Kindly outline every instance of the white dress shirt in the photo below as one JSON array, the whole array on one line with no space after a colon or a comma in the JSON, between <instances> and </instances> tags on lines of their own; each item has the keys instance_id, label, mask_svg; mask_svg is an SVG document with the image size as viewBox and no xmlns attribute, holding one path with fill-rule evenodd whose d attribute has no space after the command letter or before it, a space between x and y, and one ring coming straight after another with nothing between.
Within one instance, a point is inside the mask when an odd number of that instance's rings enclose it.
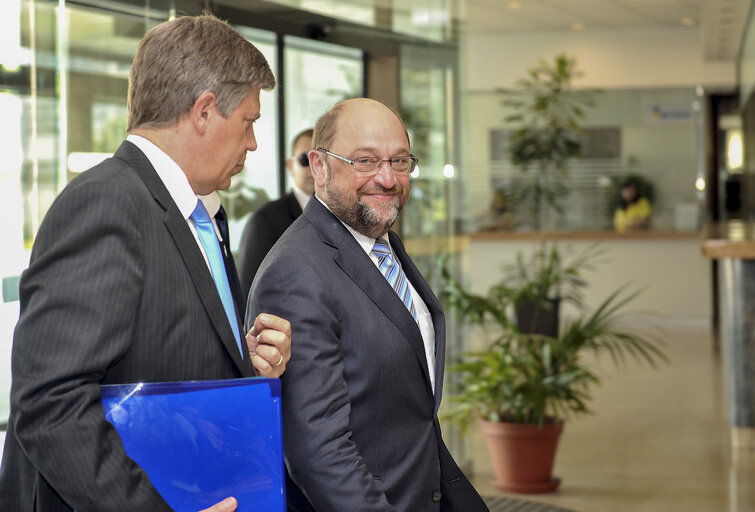
<instances>
[{"instance_id":1,"label":"white dress shirt","mask_svg":"<svg viewBox=\"0 0 755 512\"><path fill-rule=\"evenodd\" d=\"M309 200L312 196L304 191L295 184L292 183L292 191L296 199L302 210L304 209Z\"/></svg>"}]
</instances>

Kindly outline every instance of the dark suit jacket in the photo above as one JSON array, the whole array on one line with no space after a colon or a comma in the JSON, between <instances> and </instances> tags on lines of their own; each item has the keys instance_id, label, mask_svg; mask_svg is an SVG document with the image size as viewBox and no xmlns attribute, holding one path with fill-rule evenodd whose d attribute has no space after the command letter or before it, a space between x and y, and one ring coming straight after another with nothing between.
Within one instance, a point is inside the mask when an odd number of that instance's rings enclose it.
<instances>
[{"instance_id":1,"label":"dark suit jacket","mask_svg":"<svg viewBox=\"0 0 755 512\"><path fill-rule=\"evenodd\" d=\"M100 384L235 378L254 374L247 353L242 360L212 277L189 227L147 158L135 145L125 141L112 158L74 179L53 203L38 232L29 267L23 274L20 285L21 314L15 331L12 358L11 411L0 477L0 511L170 511L145 474L125 453L116 430L105 420L100 398Z\"/></svg>"},{"instance_id":2,"label":"dark suit jacket","mask_svg":"<svg viewBox=\"0 0 755 512\"><path fill-rule=\"evenodd\" d=\"M262 261L272 247L289 226L302 214L302 210L293 192L278 199L265 204L251 216L244 229L237 254L238 269L244 298L246 300L251 284Z\"/></svg>"},{"instance_id":3,"label":"dark suit jacket","mask_svg":"<svg viewBox=\"0 0 755 512\"><path fill-rule=\"evenodd\" d=\"M436 389L431 389L423 341L418 326L391 286L348 230L316 199L311 200L300 218L283 235L265 259L251 289L245 321L248 325L261 310L286 317L292 324L292 357L282 378L285 462L295 485L288 486L289 512L313 509L322 512L382 511L425 512L449 511L464 512L487 511L486 506L451 457L441 439L437 413L441 398L445 349L445 323L440 304L394 233L390 233L390 242L406 274L430 310L436 333Z\"/></svg>"}]
</instances>

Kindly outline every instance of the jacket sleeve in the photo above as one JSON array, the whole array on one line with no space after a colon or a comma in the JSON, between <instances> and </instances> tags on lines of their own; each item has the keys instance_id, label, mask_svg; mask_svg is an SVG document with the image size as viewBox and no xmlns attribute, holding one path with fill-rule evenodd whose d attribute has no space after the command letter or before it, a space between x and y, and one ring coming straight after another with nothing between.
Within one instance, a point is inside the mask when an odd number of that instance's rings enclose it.
<instances>
[{"instance_id":1,"label":"jacket sleeve","mask_svg":"<svg viewBox=\"0 0 755 512\"><path fill-rule=\"evenodd\" d=\"M138 222L138 207L125 191L96 181L90 181L60 195L42 223L29 267L21 278L21 312L15 332L12 356L13 382L11 396L15 437L29 461L66 503L79 512L130 510L166 511L171 510L151 484L145 472L126 455L117 432L105 418L100 398L100 385L110 365L127 352L132 342L132 329L140 304L140 292L143 280L141 243Z\"/></svg>"},{"instance_id":2,"label":"jacket sleeve","mask_svg":"<svg viewBox=\"0 0 755 512\"><path fill-rule=\"evenodd\" d=\"M254 278L264 258L278 239L262 211L252 214L244 228L238 249L237 266L244 299L248 298L250 288Z\"/></svg>"}]
</instances>

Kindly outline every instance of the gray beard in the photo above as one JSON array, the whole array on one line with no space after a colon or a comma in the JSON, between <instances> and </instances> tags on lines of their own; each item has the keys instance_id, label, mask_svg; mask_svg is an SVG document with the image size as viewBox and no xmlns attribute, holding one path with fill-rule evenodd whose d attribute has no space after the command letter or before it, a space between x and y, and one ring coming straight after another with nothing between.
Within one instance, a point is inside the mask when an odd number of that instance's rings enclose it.
<instances>
[{"instance_id":1,"label":"gray beard","mask_svg":"<svg viewBox=\"0 0 755 512\"><path fill-rule=\"evenodd\" d=\"M404 193L403 189L394 202L390 214L386 220L382 221L376 212L370 209L368 205L360 200L358 191L356 206L347 203L330 190L333 176L333 171L326 162L326 180L324 190L327 204L331 211L343 222L362 235L372 238L377 238L385 235L390 228L396 221L403 207L402 200Z\"/></svg>"},{"instance_id":2,"label":"gray beard","mask_svg":"<svg viewBox=\"0 0 755 512\"><path fill-rule=\"evenodd\" d=\"M329 190L325 190L328 205L333 213L342 221L358 232L370 238L377 238L384 235L396 221L401 211L400 200L398 196L394 202L389 216L385 220L381 220L380 216L365 203L359 200L355 208L351 205L346 204L338 197Z\"/></svg>"},{"instance_id":3,"label":"gray beard","mask_svg":"<svg viewBox=\"0 0 755 512\"><path fill-rule=\"evenodd\" d=\"M375 211L370 209L365 202L359 201L357 207L357 221L359 228L352 226L355 230L367 236L373 238L377 238L385 234L396 221L401 211L400 202L398 195L392 206L390 214L386 220L381 222L380 218L376 215Z\"/></svg>"}]
</instances>

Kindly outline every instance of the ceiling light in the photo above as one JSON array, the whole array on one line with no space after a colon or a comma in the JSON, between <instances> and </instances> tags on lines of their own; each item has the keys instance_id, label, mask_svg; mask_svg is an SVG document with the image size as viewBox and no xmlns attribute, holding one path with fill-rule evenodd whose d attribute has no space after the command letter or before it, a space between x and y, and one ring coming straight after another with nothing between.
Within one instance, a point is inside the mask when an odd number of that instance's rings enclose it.
<instances>
[{"instance_id":1,"label":"ceiling light","mask_svg":"<svg viewBox=\"0 0 755 512\"><path fill-rule=\"evenodd\" d=\"M741 171L743 167L743 148L743 137L741 129L733 129L726 132L726 165L729 170L737 170Z\"/></svg>"},{"instance_id":2,"label":"ceiling light","mask_svg":"<svg viewBox=\"0 0 755 512\"><path fill-rule=\"evenodd\" d=\"M694 18L689 16L685 16L680 19L680 23L685 26L691 26L695 25L695 20Z\"/></svg>"},{"instance_id":3,"label":"ceiling light","mask_svg":"<svg viewBox=\"0 0 755 512\"><path fill-rule=\"evenodd\" d=\"M507 9L516 10L521 8L521 2L517 1L511 1L506 4Z\"/></svg>"}]
</instances>

